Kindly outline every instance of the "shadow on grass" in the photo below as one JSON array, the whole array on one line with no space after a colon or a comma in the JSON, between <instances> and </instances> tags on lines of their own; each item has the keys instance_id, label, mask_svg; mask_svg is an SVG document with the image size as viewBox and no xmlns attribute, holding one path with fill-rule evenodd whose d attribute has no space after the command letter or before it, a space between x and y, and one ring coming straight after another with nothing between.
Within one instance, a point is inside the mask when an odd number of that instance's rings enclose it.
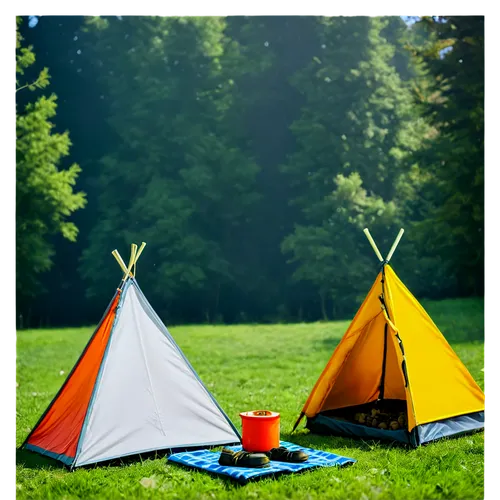
<instances>
[{"instance_id":1,"label":"shadow on grass","mask_svg":"<svg viewBox=\"0 0 500 500\"><path fill-rule=\"evenodd\" d=\"M198 447L169 449L160 450L126 456L114 459L99 462L78 467L82 469L92 469L106 467L118 467L141 464L145 461L150 460L167 460L168 456L172 453L191 451L207 448L203 446ZM25 449L16 448L16 465L32 469L63 469L70 470L69 467L54 459ZM213 447L214 450L219 447Z\"/></svg>"},{"instance_id":2,"label":"shadow on grass","mask_svg":"<svg viewBox=\"0 0 500 500\"><path fill-rule=\"evenodd\" d=\"M376 449L381 450L381 449L388 450L392 449L405 450L409 453L411 453L418 449L408 444L395 441L389 441L372 439L357 439L333 435L327 435L317 434L307 431L299 432L297 433L281 433L281 440L293 443L305 447L317 449L324 449L325 446L342 450L338 454L356 459L356 456L350 456L349 451L344 455L346 449L352 450L355 454L355 450L366 452L372 451ZM479 429L455 435L447 436L419 445L420 448L432 447L447 441L453 441L476 434L484 433L484 429Z\"/></svg>"},{"instance_id":3,"label":"shadow on grass","mask_svg":"<svg viewBox=\"0 0 500 500\"><path fill-rule=\"evenodd\" d=\"M357 449L361 451L370 451L374 448L388 448L413 449L402 443L385 441L356 439L331 435L322 435L309 432L287 433L281 432L281 440L289 442L300 446L322 450L326 444L329 448L350 449ZM357 458L353 457L348 456L348 458Z\"/></svg>"},{"instance_id":4,"label":"shadow on grass","mask_svg":"<svg viewBox=\"0 0 500 500\"><path fill-rule=\"evenodd\" d=\"M281 478L285 478L294 475L300 475L309 473L320 468L320 465L304 469L292 471L288 470L275 471L271 473L266 474L249 478L241 477L238 478L229 476L224 474L205 469L199 469L189 466L189 465L176 462L171 462L170 465L191 471L195 470L202 474L206 474L212 478L221 480L224 483L226 487L241 487L253 483L257 483L263 481L275 480ZM352 463L347 463L340 466L329 466L332 468L346 468L355 465ZM264 473L266 469L262 469Z\"/></svg>"},{"instance_id":5,"label":"shadow on grass","mask_svg":"<svg viewBox=\"0 0 500 500\"><path fill-rule=\"evenodd\" d=\"M16 466L22 466L26 468L33 469L64 469L68 468L61 463L55 460L45 456L23 449L16 448Z\"/></svg>"}]
</instances>

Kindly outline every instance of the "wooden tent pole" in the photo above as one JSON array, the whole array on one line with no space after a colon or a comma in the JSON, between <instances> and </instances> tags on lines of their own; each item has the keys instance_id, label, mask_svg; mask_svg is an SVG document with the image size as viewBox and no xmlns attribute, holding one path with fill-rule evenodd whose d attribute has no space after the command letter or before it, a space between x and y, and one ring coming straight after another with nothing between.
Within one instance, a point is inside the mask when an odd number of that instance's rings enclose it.
<instances>
[{"instance_id":1,"label":"wooden tent pole","mask_svg":"<svg viewBox=\"0 0 500 500\"><path fill-rule=\"evenodd\" d=\"M136 264L146 244L145 242L142 242L140 247L136 254L133 266L133 273L135 276L136 272Z\"/></svg>"},{"instance_id":2,"label":"wooden tent pole","mask_svg":"<svg viewBox=\"0 0 500 500\"><path fill-rule=\"evenodd\" d=\"M137 250L137 245L134 243L132 243L131 246L131 253L129 263L127 270L127 275L131 275L132 277L131 271L135 261Z\"/></svg>"},{"instance_id":3,"label":"wooden tent pole","mask_svg":"<svg viewBox=\"0 0 500 500\"><path fill-rule=\"evenodd\" d=\"M401 239L405 229L401 228L386 258L386 262L389 262Z\"/></svg>"},{"instance_id":4,"label":"wooden tent pole","mask_svg":"<svg viewBox=\"0 0 500 500\"><path fill-rule=\"evenodd\" d=\"M123 272L124 272L126 276L127 272L127 267L124 262L119 253L117 249L116 249L112 251L112 255L114 256Z\"/></svg>"},{"instance_id":5,"label":"wooden tent pole","mask_svg":"<svg viewBox=\"0 0 500 500\"><path fill-rule=\"evenodd\" d=\"M146 245L146 243L144 242L142 242L140 247L136 255L134 263L135 264L139 258Z\"/></svg>"},{"instance_id":6,"label":"wooden tent pole","mask_svg":"<svg viewBox=\"0 0 500 500\"><path fill-rule=\"evenodd\" d=\"M383 262L383 258L380 252L371 235L367 227L363 231L365 234L380 262Z\"/></svg>"}]
</instances>

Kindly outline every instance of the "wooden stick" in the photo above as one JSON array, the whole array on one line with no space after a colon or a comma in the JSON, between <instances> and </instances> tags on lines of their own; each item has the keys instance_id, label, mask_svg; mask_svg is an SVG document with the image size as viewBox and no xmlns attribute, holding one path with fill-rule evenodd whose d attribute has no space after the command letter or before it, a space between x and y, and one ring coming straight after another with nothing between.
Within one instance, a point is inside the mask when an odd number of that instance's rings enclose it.
<instances>
[{"instance_id":1,"label":"wooden stick","mask_svg":"<svg viewBox=\"0 0 500 500\"><path fill-rule=\"evenodd\" d=\"M143 250L146 245L146 243L144 242L142 242L138 252L137 253L134 261L133 268L133 273L134 277L136 273L136 265L137 261Z\"/></svg>"},{"instance_id":2,"label":"wooden stick","mask_svg":"<svg viewBox=\"0 0 500 500\"><path fill-rule=\"evenodd\" d=\"M130 275L131 275L131 271L135 261L137 249L137 245L133 243L131 245L131 253L129 263L127 270L127 274Z\"/></svg>"},{"instance_id":3,"label":"wooden stick","mask_svg":"<svg viewBox=\"0 0 500 500\"><path fill-rule=\"evenodd\" d=\"M114 256L118 263L121 268L126 275L127 273L127 267L124 262L119 253L117 249L116 249L112 251L112 255Z\"/></svg>"},{"instance_id":4,"label":"wooden stick","mask_svg":"<svg viewBox=\"0 0 500 500\"><path fill-rule=\"evenodd\" d=\"M365 234L380 262L384 261L383 260L383 258L380 252L371 235L367 227L363 231Z\"/></svg>"},{"instance_id":5,"label":"wooden stick","mask_svg":"<svg viewBox=\"0 0 500 500\"><path fill-rule=\"evenodd\" d=\"M401 228L386 258L386 261L389 262L392 257L392 256L400 241L404 232L404 230L405 229Z\"/></svg>"},{"instance_id":6,"label":"wooden stick","mask_svg":"<svg viewBox=\"0 0 500 500\"><path fill-rule=\"evenodd\" d=\"M137 253L135 259L134 264L134 266L137 261L143 250L146 245L146 243L144 242L142 242L140 247Z\"/></svg>"}]
</instances>

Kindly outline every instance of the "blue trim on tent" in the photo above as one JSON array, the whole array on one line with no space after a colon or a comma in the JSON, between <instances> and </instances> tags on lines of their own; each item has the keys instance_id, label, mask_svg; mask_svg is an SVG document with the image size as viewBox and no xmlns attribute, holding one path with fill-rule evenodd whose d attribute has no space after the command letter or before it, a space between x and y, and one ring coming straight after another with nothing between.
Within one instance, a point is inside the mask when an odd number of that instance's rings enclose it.
<instances>
[{"instance_id":1,"label":"blue trim on tent","mask_svg":"<svg viewBox=\"0 0 500 500\"><path fill-rule=\"evenodd\" d=\"M416 447L445 437L458 436L484 429L484 411L450 418L417 426L410 432L403 430L386 430L373 428L320 414L308 419L306 427L314 433L325 435L335 435L354 438L375 439L403 443Z\"/></svg>"},{"instance_id":2,"label":"blue trim on tent","mask_svg":"<svg viewBox=\"0 0 500 500\"><path fill-rule=\"evenodd\" d=\"M185 445L177 445L173 447L161 448L154 448L141 450L127 453L105 458L100 459L96 461L89 461L81 463L75 466L76 467L84 466L98 463L110 461L122 458L146 453L165 451L171 450L186 449L197 448L212 447L236 445L240 445L240 442L230 441L225 442L212 442L202 443L194 445L193 444Z\"/></svg>"},{"instance_id":3,"label":"blue trim on tent","mask_svg":"<svg viewBox=\"0 0 500 500\"><path fill-rule=\"evenodd\" d=\"M420 444L418 434L418 428L416 427L412 429L412 430L409 434L409 441L411 446L416 448L416 447L420 446Z\"/></svg>"},{"instance_id":4,"label":"blue trim on tent","mask_svg":"<svg viewBox=\"0 0 500 500\"><path fill-rule=\"evenodd\" d=\"M421 425L418 426L418 436L421 444L427 443L441 438L460 435L484 429L484 411L480 411L475 413L454 417Z\"/></svg>"},{"instance_id":5,"label":"blue trim on tent","mask_svg":"<svg viewBox=\"0 0 500 500\"><path fill-rule=\"evenodd\" d=\"M320 434L329 434L342 436L346 437L371 439L398 442L405 444L410 444L410 438L409 433L405 430L387 430L369 427L364 425L357 424L319 414L312 418L308 418L306 427L313 432Z\"/></svg>"},{"instance_id":6,"label":"blue trim on tent","mask_svg":"<svg viewBox=\"0 0 500 500\"><path fill-rule=\"evenodd\" d=\"M228 416L220 406L212 394L206 387L201 379L189 361L171 335L166 327L152 307L140 288L135 278L131 278L131 282L136 288L139 294L139 297L147 307L150 315L155 323L157 324L164 335L170 340L193 373L196 378L216 406L219 410L235 433L241 443L241 436L240 434Z\"/></svg>"},{"instance_id":7,"label":"blue trim on tent","mask_svg":"<svg viewBox=\"0 0 500 500\"><path fill-rule=\"evenodd\" d=\"M25 449L34 452L44 455L61 462L68 466L71 466L74 460L74 457L68 457L67 455L54 453L29 443L25 445Z\"/></svg>"},{"instance_id":8,"label":"blue trim on tent","mask_svg":"<svg viewBox=\"0 0 500 500\"><path fill-rule=\"evenodd\" d=\"M83 443L92 409L95 399L97 391L101 381L102 373L109 350L113 333L115 327L121 310L121 306L125 297L127 289L130 285L130 280L126 280L122 287L121 294L116 309L115 317L113 321L105 350L101 362L96 380L93 389L80 434L74 461L72 468L76 462L81 451L81 447Z\"/></svg>"},{"instance_id":9,"label":"blue trim on tent","mask_svg":"<svg viewBox=\"0 0 500 500\"><path fill-rule=\"evenodd\" d=\"M24 441L20 448L22 448L26 446L29 439L40 424L43 420L48 412L52 407L55 402L71 378L74 372L78 366L85 355L91 343L98 331L100 327L107 315L116 296L118 289L113 296L98 324L90 338L81 354L62 385L42 415Z\"/></svg>"}]
</instances>

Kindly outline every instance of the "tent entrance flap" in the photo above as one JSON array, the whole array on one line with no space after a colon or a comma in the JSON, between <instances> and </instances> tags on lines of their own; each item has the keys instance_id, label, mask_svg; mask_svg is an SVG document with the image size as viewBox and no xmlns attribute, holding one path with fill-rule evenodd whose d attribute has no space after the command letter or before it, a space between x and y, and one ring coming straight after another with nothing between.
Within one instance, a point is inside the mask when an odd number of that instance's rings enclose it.
<instances>
[{"instance_id":1,"label":"tent entrance flap","mask_svg":"<svg viewBox=\"0 0 500 500\"><path fill-rule=\"evenodd\" d=\"M392 399L406 401L406 395L404 379L396 349L394 332L388 327L384 315L380 313L374 320L365 326L357 341L344 361L340 370L330 390L327 394L320 409L320 412L358 406L382 399Z\"/></svg>"}]
</instances>

